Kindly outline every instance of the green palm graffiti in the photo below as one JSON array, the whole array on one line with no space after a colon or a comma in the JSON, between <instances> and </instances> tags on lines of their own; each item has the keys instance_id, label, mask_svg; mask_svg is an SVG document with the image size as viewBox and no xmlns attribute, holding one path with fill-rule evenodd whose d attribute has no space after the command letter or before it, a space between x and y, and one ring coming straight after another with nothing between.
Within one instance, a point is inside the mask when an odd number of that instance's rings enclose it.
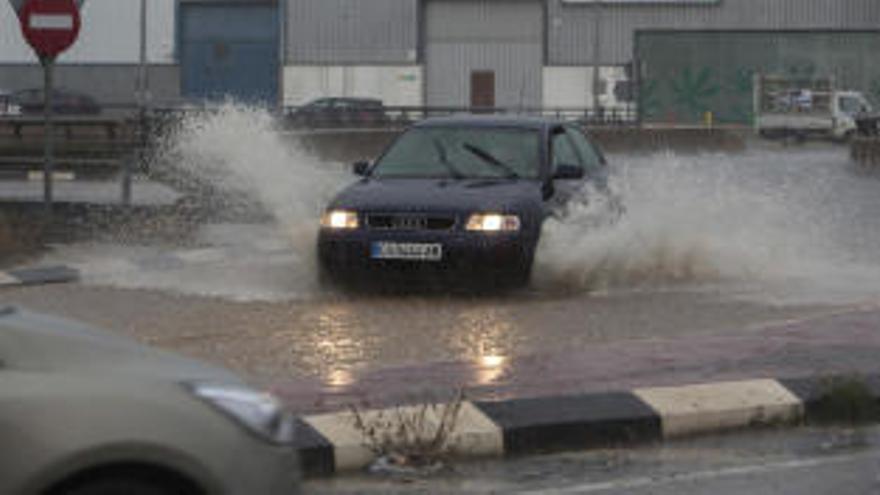
<instances>
[{"instance_id":1,"label":"green palm graffiti","mask_svg":"<svg viewBox=\"0 0 880 495\"><path fill-rule=\"evenodd\" d=\"M701 119L703 114L710 109L709 100L719 93L720 88L713 80L713 72L711 68L704 67L695 72L688 67L682 70L677 79L671 82L675 105L691 120L696 121Z\"/></svg>"},{"instance_id":2,"label":"green palm graffiti","mask_svg":"<svg viewBox=\"0 0 880 495\"><path fill-rule=\"evenodd\" d=\"M655 80L645 80L639 89L638 98L638 103L642 113L642 117L650 118L658 115L661 107L661 104L658 93L658 82Z\"/></svg>"}]
</instances>

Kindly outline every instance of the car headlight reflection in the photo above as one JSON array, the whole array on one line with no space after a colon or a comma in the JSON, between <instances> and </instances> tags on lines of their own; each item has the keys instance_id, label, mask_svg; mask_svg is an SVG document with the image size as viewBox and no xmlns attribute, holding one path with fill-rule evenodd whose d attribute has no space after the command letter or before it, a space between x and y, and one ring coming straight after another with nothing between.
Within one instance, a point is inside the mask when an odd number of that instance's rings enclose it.
<instances>
[{"instance_id":1,"label":"car headlight reflection","mask_svg":"<svg viewBox=\"0 0 880 495\"><path fill-rule=\"evenodd\" d=\"M321 226L330 229L356 229L359 225L357 213L349 210L327 210L321 218Z\"/></svg>"},{"instance_id":2,"label":"car headlight reflection","mask_svg":"<svg viewBox=\"0 0 880 495\"><path fill-rule=\"evenodd\" d=\"M465 229L469 231L492 232L503 232L518 231L521 226L520 218L516 215L506 215L494 213L479 213L470 216Z\"/></svg>"},{"instance_id":3,"label":"car headlight reflection","mask_svg":"<svg viewBox=\"0 0 880 495\"><path fill-rule=\"evenodd\" d=\"M250 432L267 441L278 444L287 444L292 442L294 430L294 419L290 413L285 412L278 399L271 394L259 391L240 385L235 385L204 383L194 383L188 385L191 393L230 418Z\"/></svg>"}]
</instances>

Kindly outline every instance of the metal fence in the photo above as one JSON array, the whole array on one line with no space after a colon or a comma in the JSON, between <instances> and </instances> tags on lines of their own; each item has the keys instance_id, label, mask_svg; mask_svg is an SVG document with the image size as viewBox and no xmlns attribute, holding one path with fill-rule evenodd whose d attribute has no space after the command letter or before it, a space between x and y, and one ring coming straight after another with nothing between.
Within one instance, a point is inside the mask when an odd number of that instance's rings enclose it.
<instances>
[{"instance_id":1,"label":"metal fence","mask_svg":"<svg viewBox=\"0 0 880 495\"><path fill-rule=\"evenodd\" d=\"M639 122L635 104L610 108L558 107L518 107L514 108L500 107L415 106L352 106L319 109L309 106L290 106L268 110L275 114L282 128L306 129L398 128L429 118L462 115L530 116L551 118L593 126L637 126ZM220 110L221 105L210 103L167 106L154 106L150 112L150 118L161 123L183 116Z\"/></svg>"}]
</instances>

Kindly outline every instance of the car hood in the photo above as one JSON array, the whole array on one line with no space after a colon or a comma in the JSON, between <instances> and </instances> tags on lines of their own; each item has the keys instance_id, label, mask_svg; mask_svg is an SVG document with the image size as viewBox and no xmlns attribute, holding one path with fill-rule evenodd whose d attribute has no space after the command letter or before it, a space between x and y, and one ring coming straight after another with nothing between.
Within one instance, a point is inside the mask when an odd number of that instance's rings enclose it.
<instances>
[{"instance_id":1,"label":"car hood","mask_svg":"<svg viewBox=\"0 0 880 495\"><path fill-rule=\"evenodd\" d=\"M140 344L128 338L103 331L75 322L10 307L0 309L0 367L22 370L91 372L103 374L116 374L135 375L141 378L180 381L210 381L239 384L241 380L231 372L190 359Z\"/></svg>"},{"instance_id":2,"label":"car hood","mask_svg":"<svg viewBox=\"0 0 880 495\"><path fill-rule=\"evenodd\" d=\"M452 179L374 179L366 178L348 187L335 198L329 207L371 211L386 211L401 210L409 212L428 211L521 211L540 206L541 200L541 191L540 182L535 180L479 179L456 180Z\"/></svg>"}]
</instances>

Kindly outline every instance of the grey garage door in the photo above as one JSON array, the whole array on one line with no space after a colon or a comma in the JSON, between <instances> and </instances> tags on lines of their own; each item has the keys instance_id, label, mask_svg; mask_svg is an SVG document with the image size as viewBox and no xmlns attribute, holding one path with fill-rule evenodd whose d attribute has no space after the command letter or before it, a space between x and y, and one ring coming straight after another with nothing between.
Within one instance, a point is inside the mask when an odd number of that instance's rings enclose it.
<instances>
[{"instance_id":1,"label":"grey garage door","mask_svg":"<svg viewBox=\"0 0 880 495\"><path fill-rule=\"evenodd\" d=\"M543 8L538 0L427 0L425 13L426 100L429 106L470 106L474 104L486 107L488 102L500 107L541 106L542 92L543 32ZM487 87L488 81L494 81L494 87Z\"/></svg>"}]
</instances>

